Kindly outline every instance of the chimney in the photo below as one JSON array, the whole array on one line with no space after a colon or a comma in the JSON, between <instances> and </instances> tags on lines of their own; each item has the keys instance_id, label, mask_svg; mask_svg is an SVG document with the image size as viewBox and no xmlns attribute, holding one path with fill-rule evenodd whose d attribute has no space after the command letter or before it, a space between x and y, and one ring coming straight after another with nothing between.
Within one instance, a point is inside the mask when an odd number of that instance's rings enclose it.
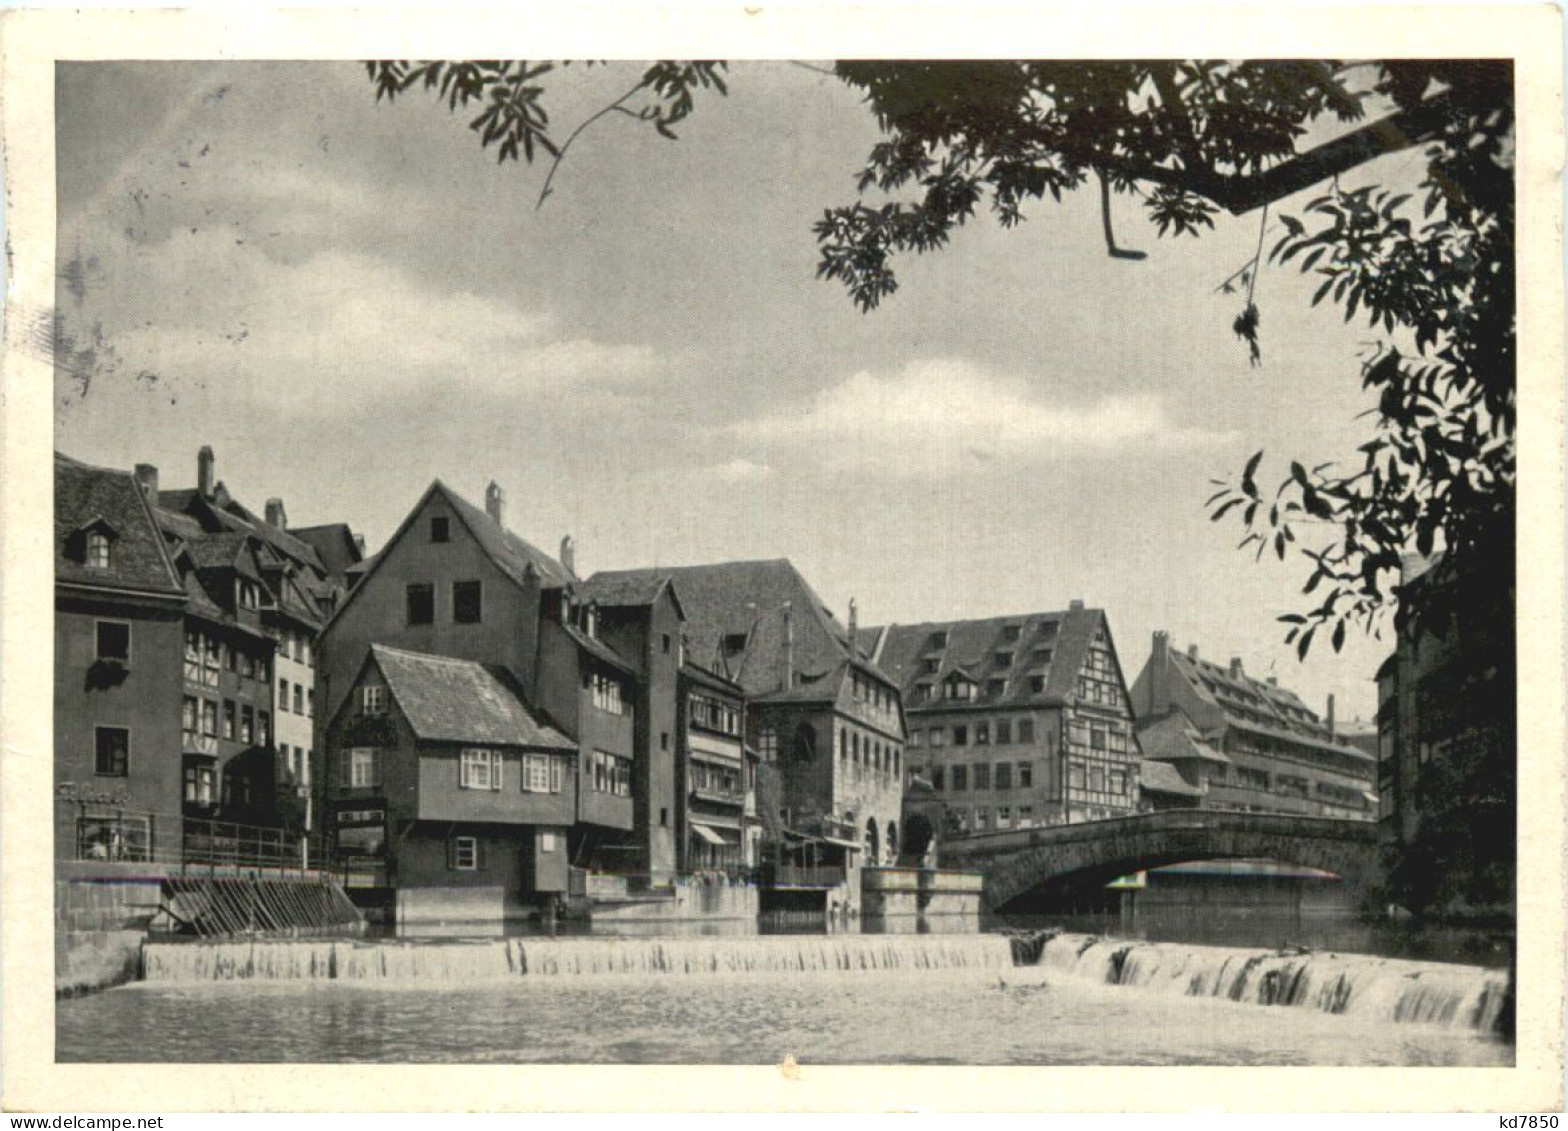
<instances>
[{"instance_id":1,"label":"chimney","mask_svg":"<svg viewBox=\"0 0 1568 1131\"><path fill-rule=\"evenodd\" d=\"M858 624L858 609L856 600L852 597L849 602L848 615L848 638L852 655L858 655L856 639Z\"/></svg>"},{"instance_id":2,"label":"chimney","mask_svg":"<svg viewBox=\"0 0 1568 1131\"><path fill-rule=\"evenodd\" d=\"M285 509L282 499L274 497L266 500L265 507L265 520L267 524L279 530L287 531L287 521Z\"/></svg>"},{"instance_id":3,"label":"chimney","mask_svg":"<svg viewBox=\"0 0 1568 1131\"><path fill-rule=\"evenodd\" d=\"M1199 650L1196 642L1188 645L1187 655L1190 660L1197 661L1199 658Z\"/></svg>"},{"instance_id":4,"label":"chimney","mask_svg":"<svg viewBox=\"0 0 1568 1131\"><path fill-rule=\"evenodd\" d=\"M1271 674L1266 677L1267 684L1271 687L1276 688L1278 687L1278 679L1277 675Z\"/></svg>"},{"instance_id":5,"label":"chimney","mask_svg":"<svg viewBox=\"0 0 1568 1131\"><path fill-rule=\"evenodd\" d=\"M1334 693L1329 693L1327 697L1326 712L1326 718L1325 720L1329 735L1331 740L1336 738L1335 697Z\"/></svg>"},{"instance_id":6,"label":"chimney","mask_svg":"<svg viewBox=\"0 0 1568 1131\"><path fill-rule=\"evenodd\" d=\"M365 557L366 545L363 534L353 534L353 541L357 551L361 559Z\"/></svg>"},{"instance_id":7,"label":"chimney","mask_svg":"<svg viewBox=\"0 0 1568 1131\"><path fill-rule=\"evenodd\" d=\"M156 506L158 502L159 486L159 474L158 469L155 465L140 463L135 466L135 476L144 494L152 505Z\"/></svg>"},{"instance_id":8,"label":"chimney","mask_svg":"<svg viewBox=\"0 0 1568 1131\"><path fill-rule=\"evenodd\" d=\"M1163 715L1169 708L1169 637L1165 631L1156 631L1153 635L1152 650L1149 668L1150 674L1150 714L1157 717Z\"/></svg>"},{"instance_id":9,"label":"chimney","mask_svg":"<svg viewBox=\"0 0 1568 1131\"><path fill-rule=\"evenodd\" d=\"M1084 609L1084 601L1081 599L1070 599L1069 606L1069 611L1080 611Z\"/></svg>"},{"instance_id":10,"label":"chimney","mask_svg":"<svg viewBox=\"0 0 1568 1131\"><path fill-rule=\"evenodd\" d=\"M784 652L784 673L783 689L788 690L794 686L794 670L793 666L794 648L792 614L792 602L786 601L783 606L784 631L785 635Z\"/></svg>"},{"instance_id":11,"label":"chimney","mask_svg":"<svg viewBox=\"0 0 1568 1131\"><path fill-rule=\"evenodd\" d=\"M210 446L203 445L198 454L198 490L201 496L208 499L212 497L215 484L214 467L215 462L213 450Z\"/></svg>"},{"instance_id":12,"label":"chimney","mask_svg":"<svg viewBox=\"0 0 1568 1131\"><path fill-rule=\"evenodd\" d=\"M1229 673L1231 679L1239 681L1243 678L1243 669L1241 657L1234 657L1230 658Z\"/></svg>"},{"instance_id":13,"label":"chimney","mask_svg":"<svg viewBox=\"0 0 1568 1131\"><path fill-rule=\"evenodd\" d=\"M559 561L570 576L576 577L575 564L575 543L573 537L568 534L561 539L559 554Z\"/></svg>"},{"instance_id":14,"label":"chimney","mask_svg":"<svg viewBox=\"0 0 1568 1131\"><path fill-rule=\"evenodd\" d=\"M485 494L485 506L487 515L498 525L504 526L504 505L505 501L504 490L492 479L487 486Z\"/></svg>"}]
</instances>

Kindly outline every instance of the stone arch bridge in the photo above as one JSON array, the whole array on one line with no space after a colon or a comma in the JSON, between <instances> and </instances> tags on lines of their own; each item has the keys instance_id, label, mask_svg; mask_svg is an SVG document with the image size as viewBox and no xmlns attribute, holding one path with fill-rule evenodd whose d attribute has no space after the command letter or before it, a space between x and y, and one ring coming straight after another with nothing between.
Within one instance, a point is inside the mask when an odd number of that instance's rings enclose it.
<instances>
[{"instance_id":1,"label":"stone arch bridge","mask_svg":"<svg viewBox=\"0 0 1568 1131\"><path fill-rule=\"evenodd\" d=\"M1047 885L1073 879L1105 883L1120 875L1185 861L1231 859L1262 859L1321 870L1338 876L1358 903L1370 897L1381 874L1376 822L1269 814L1187 810L1162 812L1091 822L984 833L943 841L939 849L942 867L975 869L984 872L984 906L997 911L1019 897Z\"/></svg>"}]
</instances>

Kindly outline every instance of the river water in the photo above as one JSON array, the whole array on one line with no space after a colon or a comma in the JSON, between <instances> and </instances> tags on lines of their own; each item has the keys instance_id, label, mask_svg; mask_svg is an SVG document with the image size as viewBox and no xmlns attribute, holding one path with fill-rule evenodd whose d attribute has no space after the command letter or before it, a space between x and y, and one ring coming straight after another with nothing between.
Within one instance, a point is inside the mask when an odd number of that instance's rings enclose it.
<instances>
[{"instance_id":1,"label":"river water","mask_svg":"<svg viewBox=\"0 0 1568 1131\"><path fill-rule=\"evenodd\" d=\"M1321 953L1300 954L1153 942L1117 942L1067 933L1017 955L1002 935L716 937L153 944L145 949L146 982L57 1003L57 1060L66 1061L570 1063L779 1063L787 1054L802 1063L1046 1065L1510 1065L1513 1047L1489 1035L1507 975L1476 966Z\"/></svg>"}]
</instances>

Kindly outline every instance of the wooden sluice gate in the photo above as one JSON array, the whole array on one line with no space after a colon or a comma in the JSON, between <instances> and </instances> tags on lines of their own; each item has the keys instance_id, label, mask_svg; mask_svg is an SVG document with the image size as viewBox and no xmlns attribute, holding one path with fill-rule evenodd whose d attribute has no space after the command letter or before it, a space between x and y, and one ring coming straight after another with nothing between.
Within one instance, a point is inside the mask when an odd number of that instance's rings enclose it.
<instances>
[{"instance_id":1,"label":"wooden sluice gate","mask_svg":"<svg viewBox=\"0 0 1568 1131\"><path fill-rule=\"evenodd\" d=\"M245 937L288 937L361 934L365 920L335 880L325 876L252 874L207 874L170 876L164 880L162 916L170 933L206 939Z\"/></svg>"}]
</instances>

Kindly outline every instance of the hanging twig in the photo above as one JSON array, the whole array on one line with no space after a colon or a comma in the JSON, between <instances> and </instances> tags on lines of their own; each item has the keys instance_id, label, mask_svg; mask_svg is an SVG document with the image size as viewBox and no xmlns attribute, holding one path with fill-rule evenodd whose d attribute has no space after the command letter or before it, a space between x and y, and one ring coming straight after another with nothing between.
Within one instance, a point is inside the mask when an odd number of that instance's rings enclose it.
<instances>
[{"instance_id":1,"label":"hanging twig","mask_svg":"<svg viewBox=\"0 0 1568 1131\"><path fill-rule=\"evenodd\" d=\"M547 175L536 205L536 210L541 207L550 193L553 179L568 150L573 143L588 127L601 118L613 112L620 112L637 119L638 115L624 107L624 103L647 85L647 81L645 77L618 99L596 112L573 130L556 154Z\"/></svg>"},{"instance_id":2,"label":"hanging twig","mask_svg":"<svg viewBox=\"0 0 1568 1131\"><path fill-rule=\"evenodd\" d=\"M1096 168L1101 190L1102 220L1104 234L1108 255L1113 258L1137 261L1146 260L1146 252L1119 248L1116 244L1112 227L1110 186L1108 178L1103 169Z\"/></svg>"}]
</instances>

